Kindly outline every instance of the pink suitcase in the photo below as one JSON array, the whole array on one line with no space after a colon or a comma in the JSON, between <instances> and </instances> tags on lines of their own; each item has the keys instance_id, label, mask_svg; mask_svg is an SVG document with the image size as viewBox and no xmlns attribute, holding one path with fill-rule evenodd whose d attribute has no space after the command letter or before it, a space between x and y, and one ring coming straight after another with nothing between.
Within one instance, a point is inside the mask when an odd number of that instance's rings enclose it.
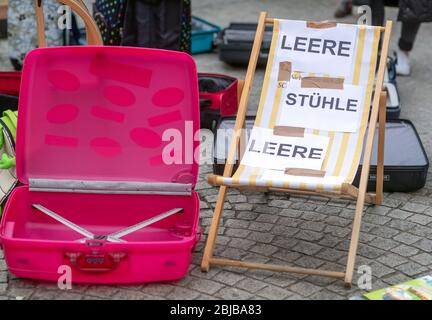
<instances>
[{"instance_id":1,"label":"pink suitcase","mask_svg":"<svg viewBox=\"0 0 432 320\"><path fill-rule=\"evenodd\" d=\"M33 50L25 60L21 87L17 139L17 175L24 185L14 190L7 203L0 229L0 238L9 271L18 277L58 281L60 265L71 266L73 283L132 283L180 279L187 272L193 247L199 239L198 227L199 201L194 188L198 174L197 151L200 140L193 134L199 130L199 102L196 67L191 57L183 53L151 49L118 47L60 47ZM109 236L125 228L160 215L175 208L182 210L118 238ZM49 210L92 234L86 237L38 209L38 205ZM165 159L172 160L177 155L176 162L171 164ZM171 149L176 139L176 153Z\"/></svg>"}]
</instances>

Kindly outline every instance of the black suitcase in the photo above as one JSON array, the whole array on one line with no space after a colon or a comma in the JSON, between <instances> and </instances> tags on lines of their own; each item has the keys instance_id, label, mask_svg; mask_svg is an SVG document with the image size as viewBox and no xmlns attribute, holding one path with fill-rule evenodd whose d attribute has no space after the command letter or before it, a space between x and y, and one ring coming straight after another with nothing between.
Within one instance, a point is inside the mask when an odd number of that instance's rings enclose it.
<instances>
[{"instance_id":1,"label":"black suitcase","mask_svg":"<svg viewBox=\"0 0 432 320\"><path fill-rule=\"evenodd\" d=\"M428 158L418 134L413 124L408 120L399 119L397 120L389 120L386 124L385 138L384 167L384 191L389 192L408 192L420 189L425 186L429 163ZM371 165L368 184L368 191L375 191L377 154L376 153L378 133L376 133L371 161ZM360 165L353 184L358 186L362 166Z\"/></svg>"},{"instance_id":2,"label":"black suitcase","mask_svg":"<svg viewBox=\"0 0 432 320\"><path fill-rule=\"evenodd\" d=\"M408 192L417 190L421 188L425 185L429 164L427 156L421 141L413 124L408 120L389 120L386 124L385 140L384 175L384 191L389 192ZM214 141L214 161L213 170L215 174L222 175L228 151L231 135L229 132L218 130L219 129L227 130L233 129L235 121L234 117L222 118L217 127L216 134ZM376 165L377 139L378 135L376 133L373 150L368 185L368 191L374 191L376 180ZM245 124L246 130L246 140L256 118L250 115L246 120ZM359 179L362 165L360 165L353 183L358 186ZM237 160L234 168L236 169L238 165Z\"/></svg>"},{"instance_id":3,"label":"black suitcase","mask_svg":"<svg viewBox=\"0 0 432 320\"><path fill-rule=\"evenodd\" d=\"M240 66L247 66L252 48L257 26L257 23L231 23L228 27L222 30L218 35L215 42L219 49L219 59L228 64ZM265 66L267 61L269 51L272 37L272 26L267 24L265 31L258 61L258 66Z\"/></svg>"}]
</instances>

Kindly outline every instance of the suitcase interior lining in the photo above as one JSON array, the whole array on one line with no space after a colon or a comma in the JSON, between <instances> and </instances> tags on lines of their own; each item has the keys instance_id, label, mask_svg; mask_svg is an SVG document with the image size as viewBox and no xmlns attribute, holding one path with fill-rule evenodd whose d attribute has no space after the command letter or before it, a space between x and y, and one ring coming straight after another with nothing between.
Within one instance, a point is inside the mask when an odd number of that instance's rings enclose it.
<instances>
[{"instance_id":1,"label":"suitcase interior lining","mask_svg":"<svg viewBox=\"0 0 432 320\"><path fill-rule=\"evenodd\" d=\"M12 196L17 198L9 203L6 230L2 230L3 236L20 239L59 241L73 241L83 239L84 236L56 221L50 217L33 208L31 204L40 204L78 225L97 235L106 235L136 224L166 211L176 208L184 208L183 212L171 216L142 229L123 237L128 242L165 242L189 240L191 236L196 237L193 231L197 223L197 203L196 196L154 195L127 195L43 192L31 192L25 187L19 187Z\"/></svg>"}]
</instances>

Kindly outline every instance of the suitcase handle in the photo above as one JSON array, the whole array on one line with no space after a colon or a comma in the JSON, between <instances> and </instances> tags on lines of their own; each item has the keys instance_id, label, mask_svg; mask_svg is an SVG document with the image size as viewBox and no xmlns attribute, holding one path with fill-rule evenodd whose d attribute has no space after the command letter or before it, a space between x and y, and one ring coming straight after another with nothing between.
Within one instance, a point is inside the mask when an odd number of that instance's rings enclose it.
<instances>
[{"instance_id":1,"label":"suitcase handle","mask_svg":"<svg viewBox=\"0 0 432 320\"><path fill-rule=\"evenodd\" d=\"M126 258L126 253L118 252L114 253L110 253L98 251L93 251L89 252L69 252L65 253L65 256L69 261L72 266L79 271L85 273L106 273L114 271L118 266L122 259Z\"/></svg>"},{"instance_id":2,"label":"suitcase handle","mask_svg":"<svg viewBox=\"0 0 432 320\"><path fill-rule=\"evenodd\" d=\"M80 0L57 0L59 3L70 6L82 19L84 22L86 27L87 39L88 45L103 45L103 41L99 30L94 20L89 13L84 3ZM46 42L44 26L45 25L44 18L42 0L34 0L35 9L36 13L36 19L38 38L38 42L39 48L46 47Z\"/></svg>"}]
</instances>

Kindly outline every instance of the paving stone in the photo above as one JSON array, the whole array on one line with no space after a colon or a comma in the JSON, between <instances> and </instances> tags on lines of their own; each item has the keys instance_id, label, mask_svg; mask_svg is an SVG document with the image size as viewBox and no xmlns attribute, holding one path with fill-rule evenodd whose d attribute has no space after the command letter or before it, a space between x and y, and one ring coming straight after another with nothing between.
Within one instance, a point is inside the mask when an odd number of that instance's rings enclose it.
<instances>
[{"instance_id":1,"label":"paving stone","mask_svg":"<svg viewBox=\"0 0 432 320\"><path fill-rule=\"evenodd\" d=\"M266 196L262 194L254 194L256 195L248 196L247 202L253 204L267 204L268 202L268 200Z\"/></svg>"},{"instance_id":2,"label":"paving stone","mask_svg":"<svg viewBox=\"0 0 432 320\"><path fill-rule=\"evenodd\" d=\"M375 259L382 256L385 252L386 251L366 245L360 245L358 248L358 254L367 258L371 259Z\"/></svg>"},{"instance_id":3,"label":"paving stone","mask_svg":"<svg viewBox=\"0 0 432 320\"><path fill-rule=\"evenodd\" d=\"M402 210L398 209L396 209L389 212L387 216L394 218L400 219L404 220L413 215L415 214L412 212Z\"/></svg>"},{"instance_id":4,"label":"paving stone","mask_svg":"<svg viewBox=\"0 0 432 320\"><path fill-rule=\"evenodd\" d=\"M299 232L299 229L294 227L283 226L279 225L275 225L273 229L271 231L272 234L277 235L283 235L287 237L291 237L295 235L295 234Z\"/></svg>"},{"instance_id":5,"label":"paving stone","mask_svg":"<svg viewBox=\"0 0 432 320\"><path fill-rule=\"evenodd\" d=\"M313 212L306 212L300 217L304 220L308 221L319 222L326 221L328 217L329 216L321 213Z\"/></svg>"},{"instance_id":6,"label":"paving stone","mask_svg":"<svg viewBox=\"0 0 432 320\"><path fill-rule=\"evenodd\" d=\"M8 288L7 295L10 297L14 299L18 298L20 300L25 300L29 299L34 292L34 288L18 288L10 286L12 287ZM2 289L1 288L2 284L0 284L0 294L2 293Z\"/></svg>"},{"instance_id":7,"label":"paving stone","mask_svg":"<svg viewBox=\"0 0 432 320\"><path fill-rule=\"evenodd\" d=\"M232 248L229 247L225 248L215 248L215 254L218 256L224 257L230 259L240 259L248 252L245 250L243 250L239 248Z\"/></svg>"},{"instance_id":8,"label":"paving stone","mask_svg":"<svg viewBox=\"0 0 432 320\"><path fill-rule=\"evenodd\" d=\"M379 225L384 225L391 220L391 218L379 215L367 213L367 214L364 215L363 220L363 221L374 224Z\"/></svg>"},{"instance_id":9,"label":"paving stone","mask_svg":"<svg viewBox=\"0 0 432 320\"><path fill-rule=\"evenodd\" d=\"M142 288L142 292L149 295L154 296L166 296L174 290L174 286L170 284L164 283L149 283L151 284L147 284Z\"/></svg>"},{"instance_id":10,"label":"paving stone","mask_svg":"<svg viewBox=\"0 0 432 320\"><path fill-rule=\"evenodd\" d=\"M8 272L6 271L1 271L0 274L0 283L7 283L8 277Z\"/></svg>"},{"instance_id":11,"label":"paving stone","mask_svg":"<svg viewBox=\"0 0 432 320\"><path fill-rule=\"evenodd\" d=\"M250 230L244 229L229 228L225 231L225 235L229 237L235 237L244 238L248 236L251 232Z\"/></svg>"},{"instance_id":12,"label":"paving stone","mask_svg":"<svg viewBox=\"0 0 432 320\"><path fill-rule=\"evenodd\" d=\"M426 266L432 266L432 254L427 253L423 253L416 255L410 258L420 264Z\"/></svg>"},{"instance_id":13,"label":"paving stone","mask_svg":"<svg viewBox=\"0 0 432 320\"><path fill-rule=\"evenodd\" d=\"M306 221L299 226L303 229L315 231L322 231L325 229L326 225L326 224L322 222Z\"/></svg>"},{"instance_id":14,"label":"paving stone","mask_svg":"<svg viewBox=\"0 0 432 320\"><path fill-rule=\"evenodd\" d=\"M400 200L402 202L408 202L409 199L413 197L409 194L405 193L396 192L389 195L389 198L396 199L396 200Z\"/></svg>"},{"instance_id":15,"label":"paving stone","mask_svg":"<svg viewBox=\"0 0 432 320\"><path fill-rule=\"evenodd\" d=\"M268 233L258 232L256 232L254 231L249 234L248 239L249 239L253 241L264 243L271 243L274 237L275 236Z\"/></svg>"},{"instance_id":16,"label":"paving stone","mask_svg":"<svg viewBox=\"0 0 432 320\"><path fill-rule=\"evenodd\" d=\"M324 232L332 235L333 236L344 238L350 234L351 232L350 228L339 227L337 226L329 225L325 228Z\"/></svg>"},{"instance_id":17,"label":"paving stone","mask_svg":"<svg viewBox=\"0 0 432 320\"><path fill-rule=\"evenodd\" d=\"M381 227L376 227L369 231L371 234L386 238L392 238L401 232L399 231L394 229L386 226L379 226Z\"/></svg>"},{"instance_id":18,"label":"paving stone","mask_svg":"<svg viewBox=\"0 0 432 320\"><path fill-rule=\"evenodd\" d=\"M245 278L236 284L236 288L237 287L251 293L255 293L260 290L267 286L268 285L264 282L249 278Z\"/></svg>"},{"instance_id":19,"label":"paving stone","mask_svg":"<svg viewBox=\"0 0 432 320\"><path fill-rule=\"evenodd\" d=\"M196 280L190 282L188 286L190 287L188 288L207 294L212 295L214 294L222 288L225 286L215 281L204 279L194 279Z\"/></svg>"},{"instance_id":20,"label":"paving stone","mask_svg":"<svg viewBox=\"0 0 432 320\"><path fill-rule=\"evenodd\" d=\"M318 244L323 246L328 247L334 248L335 247L339 244L340 244L342 240L339 238L337 238L327 234L323 239L318 242Z\"/></svg>"},{"instance_id":21,"label":"paving stone","mask_svg":"<svg viewBox=\"0 0 432 320\"><path fill-rule=\"evenodd\" d=\"M298 210L295 210L291 208L287 209L284 209L280 211L279 216L282 216L294 218L300 218L298 217L302 216L303 212Z\"/></svg>"},{"instance_id":22,"label":"paving stone","mask_svg":"<svg viewBox=\"0 0 432 320\"><path fill-rule=\"evenodd\" d=\"M384 277L383 280L387 285L388 286L396 285L409 280L412 280L412 278L402 273L398 272L388 277ZM386 286L376 287L374 285L374 289L380 289Z\"/></svg>"},{"instance_id":23,"label":"paving stone","mask_svg":"<svg viewBox=\"0 0 432 320\"><path fill-rule=\"evenodd\" d=\"M292 204L290 208L295 210L308 211L314 211L317 207L317 205L313 203L297 202L296 202Z\"/></svg>"},{"instance_id":24,"label":"paving stone","mask_svg":"<svg viewBox=\"0 0 432 320\"><path fill-rule=\"evenodd\" d=\"M320 205L314 210L317 212L322 213L328 215L335 215L339 214L342 210L341 208L337 207L330 206L324 205Z\"/></svg>"},{"instance_id":25,"label":"paving stone","mask_svg":"<svg viewBox=\"0 0 432 320\"><path fill-rule=\"evenodd\" d=\"M213 278L214 281L217 281L222 283L226 285L232 286L234 285L241 280L245 278L245 276L244 275L232 272L229 272L224 270L217 273Z\"/></svg>"},{"instance_id":26,"label":"paving stone","mask_svg":"<svg viewBox=\"0 0 432 320\"><path fill-rule=\"evenodd\" d=\"M32 300L55 300L59 293L57 289L56 291L52 290L38 289L36 290L35 290L31 297Z\"/></svg>"},{"instance_id":27,"label":"paving stone","mask_svg":"<svg viewBox=\"0 0 432 320\"><path fill-rule=\"evenodd\" d=\"M0 260L0 271L5 271L7 270L7 266L5 260Z\"/></svg>"},{"instance_id":28,"label":"paving stone","mask_svg":"<svg viewBox=\"0 0 432 320\"><path fill-rule=\"evenodd\" d=\"M251 230L262 232L267 232L271 230L274 226L274 224L272 223L258 222L254 221L250 223L249 228Z\"/></svg>"},{"instance_id":29,"label":"paving stone","mask_svg":"<svg viewBox=\"0 0 432 320\"><path fill-rule=\"evenodd\" d=\"M421 226L419 225L414 228L410 230L410 233L414 234L423 238L425 237L430 238L432 238L432 226Z\"/></svg>"},{"instance_id":30,"label":"paving stone","mask_svg":"<svg viewBox=\"0 0 432 320\"><path fill-rule=\"evenodd\" d=\"M411 246L408 246L403 244L391 249L391 251L401 256L405 257L409 257L415 255L419 250Z\"/></svg>"},{"instance_id":31,"label":"paving stone","mask_svg":"<svg viewBox=\"0 0 432 320\"><path fill-rule=\"evenodd\" d=\"M247 291L232 287L226 287L222 289L216 294L217 297L228 300L242 300L249 299L254 296L253 295Z\"/></svg>"},{"instance_id":32,"label":"paving stone","mask_svg":"<svg viewBox=\"0 0 432 320\"><path fill-rule=\"evenodd\" d=\"M309 230L301 230L294 236L298 239L309 241L317 241L323 238L324 237L323 233Z\"/></svg>"},{"instance_id":33,"label":"paving stone","mask_svg":"<svg viewBox=\"0 0 432 320\"><path fill-rule=\"evenodd\" d=\"M417 275L422 272L428 270L420 264L411 261L404 264L396 266L395 269L400 271L407 275L412 277Z\"/></svg>"},{"instance_id":34,"label":"paving stone","mask_svg":"<svg viewBox=\"0 0 432 320\"><path fill-rule=\"evenodd\" d=\"M328 204L326 205L333 206L342 207L342 208L347 206L350 202L349 200L339 199L332 199L326 203Z\"/></svg>"},{"instance_id":35,"label":"paving stone","mask_svg":"<svg viewBox=\"0 0 432 320\"><path fill-rule=\"evenodd\" d=\"M330 225L333 225L342 227L346 227L351 225L352 223L352 219L347 219L337 216L331 216L327 219L326 223Z\"/></svg>"},{"instance_id":36,"label":"paving stone","mask_svg":"<svg viewBox=\"0 0 432 320\"><path fill-rule=\"evenodd\" d=\"M413 235L409 233L401 233L393 238L393 239L405 244L410 245L420 240L421 238L417 236Z\"/></svg>"},{"instance_id":37,"label":"paving stone","mask_svg":"<svg viewBox=\"0 0 432 320\"><path fill-rule=\"evenodd\" d=\"M256 243L257 242L246 239L238 238L232 238L231 242L230 240L229 246L236 248L241 248L247 250L249 250L252 246L256 244Z\"/></svg>"},{"instance_id":38,"label":"paving stone","mask_svg":"<svg viewBox=\"0 0 432 320\"><path fill-rule=\"evenodd\" d=\"M383 215L387 215L390 211L392 209L385 206L373 206L369 208L365 211L369 214Z\"/></svg>"},{"instance_id":39,"label":"paving stone","mask_svg":"<svg viewBox=\"0 0 432 320\"><path fill-rule=\"evenodd\" d=\"M169 294L168 294L167 298L173 300L189 300L196 299L199 295L199 293L197 291L186 288L180 287L175 287L171 293Z\"/></svg>"},{"instance_id":40,"label":"paving stone","mask_svg":"<svg viewBox=\"0 0 432 320\"><path fill-rule=\"evenodd\" d=\"M266 214L260 214L256 219L257 222L263 222L272 224L276 223L276 222L279 218L279 216L278 215ZM273 228L273 225L272 226Z\"/></svg>"},{"instance_id":41,"label":"paving stone","mask_svg":"<svg viewBox=\"0 0 432 320\"><path fill-rule=\"evenodd\" d=\"M281 288L274 285L270 285L260 290L257 294L258 294L263 297L272 300L281 300L293 294L292 292Z\"/></svg>"},{"instance_id":42,"label":"paving stone","mask_svg":"<svg viewBox=\"0 0 432 320\"><path fill-rule=\"evenodd\" d=\"M266 278L266 282L274 285L277 286L285 288L294 283L298 281L299 280L291 275L292 274L279 273L268 278Z\"/></svg>"},{"instance_id":43,"label":"paving stone","mask_svg":"<svg viewBox=\"0 0 432 320\"><path fill-rule=\"evenodd\" d=\"M295 265L304 268L309 268L316 269L323 265L324 263L324 261L310 256L302 256L302 257L295 261Z\"/></svg>"},{"instance_id":44,"label":"paving stone","mask_svg":"<svg viewBox=\"0 0 432 320\"><path fill-rule=\"evenodd\" d=\"M432 217L430 216L420 214L416 214L408 218L409 221L414 222L419 224L424 225L424 226L429 224L432 223Z\"/></svg>"},{"instance_id":45,"label":"paving stone","mask_svg":"<svg viewBox=\"0 0 432 320\"><path fill-rule=\"evenodd\" d=\"M370 262L370 266L372 270L372 275L381 279L382 277L390 274L394 272L394 269L393 269L375 261Z\"/></svg>"},{"instance_id":46,"label":"paving stone","mask_svg":"<svg viewBox=\"0 0 432 320\"><path fill-rule=\"evenodd\" d=\"M413 246L429 253L432 252L432 240L425 239L421 239L420 241L414 244L413 245Z\"/></svg>"},{"instance_id":47,"label":"paving stone","mask_svg":"<svg viewBox=\"0 0 432 320\"><path fill-rule=\"evenodd\" d=\"M292 203L288 200L272 200L269 202L269 206L273 207L282 208L288 208Z\"/></svg>"},{"instance_id":48,"label":"paving stone","mask_svg":"<svg viewBox=\"0 0 432 320\"><path fill-rule=\"evenodd\" d=\"M343 297L327 290L322 290L318 292L313 294L309 297L312 300L343 300L347 299Z\"/></svg>"},{"instance_id":49,"label":"paving stone","mask_svg":"<svg viewBox=\"0 0 432 320\"><path fill-rule=\"evenodd\" d=\"M293 249L295 251L308 255L315 255L323 248L315 244L303 241L299 241Z\"/></svg>"},{"instance_id":50,"label":"paving stone","mask_svg":"<svg viewBox=\"0 0 432 320\"><path fill-rule=\"evenodd\" d=\"M302 220L294 218L286 217L282 217L278 220L278 224L290 227L298 227L302 222Z\"/></svg>"},{"instance_id":51,"label":"paving stone","mask_svg":"<svg viewBox=\"0 0 432 320\"><path fill-rule=\"evenodd\" d=\"M231 228L244 229L248 229L250 222L249 221L234 219L228 219L224 224L225 227Z\"/></svg>"},{"instance_id":52,"label":"paving stone","mask_svg":"<svg viewBox=\"0 0 432 320\"><path fill-rule=\"evenodd\" d=\"M396 208L400 206L402 202L402 201L395 199L393 199L387 196L388 197L384 197L381 207L382 206L393 208Z\"/></svg>"},{"instance_id":53,"label":"paving stone","mask_svg":"<svg viewBox=\"0 0 432 320\"><path fill-rule=\"evenodd\" d=\"M346 252L330 248L325 248L317 254L317 257L332 262L337 261L342 258L346 256Z\"/></svg>"},{"instance_id":54,"label":"paving stone","mask_svg":"<svg viewBox=\"0 0 432 320\"><path fill-rule=\"evenodd\" d=\"M253 205L249 203L235 203L233 204L233 208L234 210L243 211L249 211L253 209Z\"/></svg>"},{"instance_id":55,"label":"paving stone","mask_svg":"<svg viewBox=\"0 0 432 320\"><path fill-rule=\"evenodd\" d=\"M270 256L277 251L278 251L278 248L272 245L266 244L258 244L250 248L250 251L256 253L261 254L266 256Z\"/></svg>"},{"instance_id":56,"label":"paving stone","mask_svg":"<svg viewBox=\"0 0 432 320\"><path fill-rule=\"evenodd\" d=\"M63 292L58 293L54 299L55 300L81 300L83 299L83 295L81 294L67 291L63 291ZM137 296L133 295L128 298L124 298L127 299L133 299ZM33 300L33 297L32 298Z\"/></svg>"},{"instance_id":57,"label":"paving stone","mask_svg":"<svg viewBox=\"0 0 432 320\"><path fill-rule=\"evenodd\" d=\"M418 213L423 213L427 208L428 210L428 206L421 204L412 202L408 202L404 204L401 209L404 210L413 212Z\"/></svg>"},{"instance_id":58,"label":"paving stone","mask_svg":"<svg viewBox=\"0 0 432 320\"><path fill-rule=\"evenodd\" d=\"M118 288L114 287L115 286L96 285L92 285L87 289L85 293L88 295L91 295L104 298L108 298L112 296L116 293L118 292Z\"/></svg>"},{"instance_id":59,"label":"paving stone","mask_svg":"<svg viewBox=\"0 0 432 320\"><path fill-rule=\"evenodd\" d=\"M5 294L7 292L8 284L6 283L0 283L0 295Z\"/></svg>"},{"instance_id":60,"label":"paving stone","mask_svg":"<svg viewBox=\"0 0 432 320\"><path fill-rule=\"evenodd\" d=\"M3 250L0 249L0 259L4 259L4 255Z\"/></svg>"},{"instance_id":61,"label":"paving stone","mask_svg":"<svg viewBox=\"0 0 432 320\"><path fill-rule=\"evenodd\" d=\"M378 237L374 237L373 241L371 241L368 243L372 246L379 248L379 249L388 250L392 249L399 245L399 242L389 239Z\"/></svg>"},{"instance_id":62,"label":"paving stone","mask_svg":"<svg viewBox=\"0 0 432 320\"><path fill-rule=\"evenodd\" d=\"M238 213L237 216L238 219L247 220L255 220L257 218L258 214L253 212L246 211L242 211Z\"/></svg>"},{"instance_id":63,"label":"paving stone","mask_svg":"<svg viewBox=\"0 0 432 320\"><path fill-rule=\"evenodd\" d=\"M276 258L285 262L292 262L296 260L302 256L302 255L296 252L290 251L283 249L279 249L277 252L272 255L272 257Z\"/></svg>"},{"instance_id":64,"label":"paving stone","mask_svg":"<svg viewBox=\"0 0 432 320\"><path fill-rule=\"evenodd\" d=\"M418 225L415 223L403 220L398 219L394 219L390 221L387 226L391 228L392 228L403 231L409 231L412 229L417 227ZM394 231L396 231L395 229Z\"/></svg>"},{"instance_id":65,"label":"paving stone","mask_svg":"<svg viewBox=\"0 0 432 320\"><path fill-rule=\"evenodd\" d=\"M233 204L234 203L243 203L247 202L247 197L244 195L238 194L240 195L228 195L226 198L229 202Z\"/></svg>"},{"instance_id":66,"label":"paving stone","mask_svg":"<svg viewBox=\"0 0 432 320\"><path fill-rule=\"evenodd\" d=\"M289 285L289 290L304 297L308 297L320 291L322 288L320 287L307 282L299 282L295 284L290 286Z\"/></svg>"},{"instance_id":67,"label":"paving stone","mask_svg":"<svg viewBox=\"0 0 432 320\"><path fill-rule=\"evenodd\" d=\"M376 259L378 261L383 264L392 268L407 262L408 260L405 258L404 258L392 253L388 253Z\"/></svg>"}]
</instances>

